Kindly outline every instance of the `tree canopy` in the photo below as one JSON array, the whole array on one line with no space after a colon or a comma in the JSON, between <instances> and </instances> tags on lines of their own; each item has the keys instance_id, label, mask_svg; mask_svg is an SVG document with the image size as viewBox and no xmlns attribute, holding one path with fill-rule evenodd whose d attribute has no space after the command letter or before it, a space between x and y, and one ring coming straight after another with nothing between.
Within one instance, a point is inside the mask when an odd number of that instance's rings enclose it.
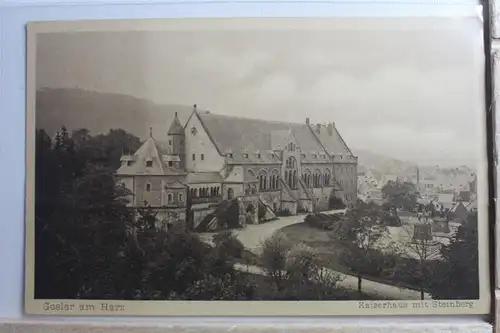
<instances>
[{"instance_id":1,"label":"tree canopy","mask_svg":"<svg viewBox=\"0 0 500 333\"><path fill-rule=\"evenodd\" d=\"M383 198L387 201L386 202L395 208L409 211L413 211L417 204L418 193L416 190L414 185L410 183L397 181L390 181L385 185L383 186L382 191Z\"/></svg>"}]
</instances>

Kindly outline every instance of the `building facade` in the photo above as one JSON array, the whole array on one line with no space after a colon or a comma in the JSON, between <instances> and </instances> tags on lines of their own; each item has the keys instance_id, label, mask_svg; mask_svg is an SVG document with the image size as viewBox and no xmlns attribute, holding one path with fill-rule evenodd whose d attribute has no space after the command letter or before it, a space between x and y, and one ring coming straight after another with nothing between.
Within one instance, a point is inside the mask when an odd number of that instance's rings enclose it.
<instances>
[{"instance_id":1,"label":"building facade","mask_svg":"<svg viewBox=\"0 0 500 333\"><path fill-rule=\"evenodd\" d=\"M258 223L257 207L264 207L267 216L329 210L330 196L338 197L349 207L357 201L357 160L340 135L334 124L311 124L308 118L303 124L240 118L200 111L195 107L186 124L182 125L176 115L167 133L168 142L160 142L151 135L134 155L124 155L117 175L120 181L133 194L129 205L138 207L146 203L158 210L159 219L169 223L190 223L191 228L196 229L200 223L210 223L216 205L224 200L238 199L241 207L241 215L246 216L245 223Z\"/></svg>"}]
</instances>

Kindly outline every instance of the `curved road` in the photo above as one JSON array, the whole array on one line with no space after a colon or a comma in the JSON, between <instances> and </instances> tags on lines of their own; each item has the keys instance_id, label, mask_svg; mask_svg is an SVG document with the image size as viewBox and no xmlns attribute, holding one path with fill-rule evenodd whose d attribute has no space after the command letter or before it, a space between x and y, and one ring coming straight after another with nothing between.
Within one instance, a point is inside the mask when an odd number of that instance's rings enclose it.
<instances>
[{"instance_id":1,"label":"curved road","mask_svg":"<svg viewBox=\"0 0 500 333\"><path fill-rule=\"evenodd\" d=\"M234 233L237 237L247 249L255 253L259 252L262 241L273 235L273 233L287 226L304 222L305 215L294 215L296 216L281 217L277 220L255 225L248 225L244 228L239 230L235 230ZM372 296L379 297L382 299L409 300L420 300L420 292L413 290L394 286L364 279L362 285L363 292ZM352 290L357 290L357 279L356 277L328 269L330 271L341 276L340 287ZM261 267L249 265L236 264L235 268L242 271L263 275L265 273ZM199 236L206 242L211 243L212 237L215 233L204 233ZM346 210L334 210L336 211L324 212L325 213L341 213ZM431 299L430 295L426 293L424 296L427 299Z\"/></svg>"}]
</instances>

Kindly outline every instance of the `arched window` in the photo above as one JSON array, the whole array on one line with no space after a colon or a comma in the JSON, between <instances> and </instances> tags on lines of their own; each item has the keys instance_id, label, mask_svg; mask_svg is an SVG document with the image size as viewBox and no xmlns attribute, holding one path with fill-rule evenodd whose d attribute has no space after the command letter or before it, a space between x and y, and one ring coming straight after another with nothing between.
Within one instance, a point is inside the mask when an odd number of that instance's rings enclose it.
<instances>
[{"instance_id":1,"label":"arched window","mask_svg":"<svg viewBox=\"0 0 500 333\"><path fill-rule=\"evenodd\" d=\"M250 181L254 181L256 178L255 173L252 171L254 170L248 169L247 173L248 175L248 180Z\"/></svg>"},{"instance_id":2,"label":"arched window","mask_svg":"<svg viewBox=\"0 0 500 333\"><path fill-rule=\"evenodd\" d=\"M216 191L216 195L220 195L220 187L217 187Z\"/></svg>"},{"instance_id":3,"label":"arched window","mask_svg":"<svg viewBox=\"0 0 500 333\"><path fill-rule=\"evenodd\" d=\"M270 189L273 190L277 190L279 187L279 182L278 184L279 178L279 171L275 169L273 171L272 169L270 180Z\"/></svg>"},{"instance_id":4,"label":"arched window","mask_svg":"<svg viewBox=\"0 0 500 333\"><path fill-rule=\"evenodd\" d=\"M310 184L311 178L311 171L309 169L305 169L302 175L302 179L306 187L310 187L312 185Z\"/></svg>"},{"instance_id":5,"label":"arched window","mask_svg":"<svg viewBox=\"0 0 500 333\"><path fill-rule=\"evenodd\" d=\"M184 200L184 198L183 193L179 193L179 202L183 202Z\"/></svg>"},{"instance_id":6,"label":"arched window","mask_svg":"<svg viewBox=\"0 0 500 333\"><path fill-rule=\"evenodd\" d=\"M293 189L297 188L297 162L295 158L291 156L286 160L285 167L286 167L285 174L285 179L289 187Z\"/></svg>"},{"instance_id":7,"label":"arched window","mask_svg":"<svg viewBox=\"0 0 500 333\"><path fill-rule=\"evenodd\" d=\"M194 191L194 196L192 197L198 197L198 189L195 188Z\"/></svg>"},{"instance_id":8,"label":"arched window","mask_svg":"<svg viewBox=\"0 0 500 333\"><path fill-rule=\"evenodd\" d=\"M324 175L324 186L328 187L329 185L330 187L331 181L331 171L328 169L327 169Z\"/></svg>"},{"instance_id":9,"label":"arched window","mask_svg":"<svg viewBox=\"0 0 500 333\"><path fill-rule=\"evenodd\" d=\"M172 203L173 203L173 195L172 193L168 193L167 195L167 199L169 204Z\"/></svg>"},{"instance_id":10,"label":"arched window","mask_svg":"<svg viewBox=\"0 0 500 333\"><path fill-rule=\"evenodd\" d=\"M259 173L259 190L262 191L266 191L268 188L268 176L267 171L263 170L262 169Z\"/></svg>"},{"instance_id":11,"label":"arched window","mask_svg":"<svg viewBox=\"0 0 500 333\"><path fill-rule=\"evenodd\" d=\"M316 188L318 188L322 187L322 177L321 172L320 170L316 170L314 174L314 182L313 186Z\"/></svg>"},{"instance_id":12,"label":"arched window","mask_svg":"<svg viewBox=\"0 0 500 333\"><path fill-rule=\"evenodd\" d=\"M231 188L229 188L228 191L228 198L229 200L233 199L234 195L234 190Z\"/></svg>"}]
</instances>

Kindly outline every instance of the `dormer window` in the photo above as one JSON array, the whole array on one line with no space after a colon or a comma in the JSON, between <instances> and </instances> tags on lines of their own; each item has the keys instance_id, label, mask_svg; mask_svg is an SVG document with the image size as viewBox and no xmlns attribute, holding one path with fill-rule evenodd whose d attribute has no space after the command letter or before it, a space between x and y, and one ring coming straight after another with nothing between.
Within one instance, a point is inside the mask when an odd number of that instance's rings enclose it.
<instances>
[{"instance_id":1,"label":"dormer window","mask_svg":"<svg viewBox=\"0 0 500 333\"><path fill-rule=\"evenodd\" d=\"M233 154L232 153L228 153L225 155L229 158L232 158L233 156Z\"/></svg>"},{"instance_id":2,"label":"dormer window","mask_svg":"<svg viewBox=\"0 0 500 333\"><path fill-rule=\"evenodd\" d=\"M244 158L248 158L248 154L246 153L243 154Z\"/></svg>"},{"instance_id":3,"label":"dormer window","mask_svg":"<svg viewBox=\"0 0 500 333\"><path fill-rule=\"evenodd\" d=\"M148 160L147 162L146 160L146 167L152 167L153 165L153 164L152 160Z\"/></svg>"},{"instance_id":4,"label":"dormer window","mask_svg":"<svg viewBox=\"0 0 500 333\"><path fill-rule=\"evenodd\" d=\"M301 154L301 158L306 158L306 155L305 154Z\"/></svg>"},{"instance_id":5,"label":"dormer window","mask_svg":"<svg viewBox=\"0 0 500 333\"><path fill-rule=\"evenodd\" d=\"M317 154L313 153L315 154L312 154L313 158L317 158Z\"/></svg>"},{"instance_id":6,"label":"dormer window","mask_svg":"<svg viewBox=\"0 0 500 333\"><path fill-rule=\"evenodd\" d=\"M258 154L257 152L256 157L260 159L261 158L261 154L259 152Z\"/></svg>"}]
</instances>

